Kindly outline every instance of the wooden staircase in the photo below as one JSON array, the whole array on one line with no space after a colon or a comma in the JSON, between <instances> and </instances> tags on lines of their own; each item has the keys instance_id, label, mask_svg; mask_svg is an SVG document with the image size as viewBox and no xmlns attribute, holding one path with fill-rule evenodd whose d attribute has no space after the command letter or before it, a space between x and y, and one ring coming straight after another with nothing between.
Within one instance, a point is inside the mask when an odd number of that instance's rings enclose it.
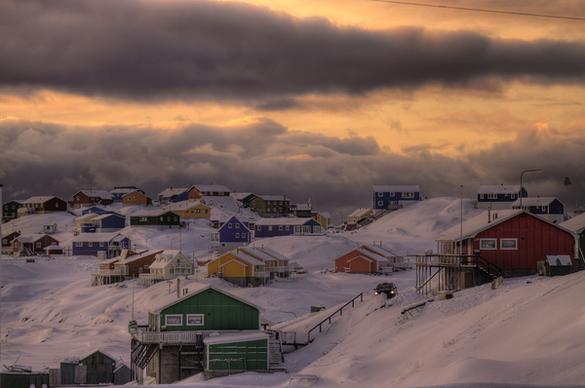
<instances>
[{"instance_id":1,"label":"wooden staircase","mask_svg":"<svg viewBox=\"0 0 585 388\"><path fill-rule=\"evenodd\" d=\"M281 339L278 332L274 331L267 331L270 336L268 345L269 349L269 369L272 371L286 371L284 364L284 359Z\"/></svg>"}]
</instances>

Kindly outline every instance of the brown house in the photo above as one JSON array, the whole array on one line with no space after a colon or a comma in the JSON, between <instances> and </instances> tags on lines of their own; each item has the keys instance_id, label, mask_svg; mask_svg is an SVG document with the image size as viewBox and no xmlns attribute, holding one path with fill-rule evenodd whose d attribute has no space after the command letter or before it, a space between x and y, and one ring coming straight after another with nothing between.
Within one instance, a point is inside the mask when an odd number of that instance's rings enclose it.
<instances>
[{"instance_id":1,"label":"brown house","mask_svg":"<svg viewBox=\"0 0 585 388\"><path fill-rule=\"evenodd\" d=\"M124 206L142 205L144 206L151 205L152 201L150 198L140 191L136 190L125 194L122 197L122 202Z\"/></svg>"},{"instance_id":2,"label":"brown house","mask_svg":"<svg viewBox=\"0 0 585 388\"><path fill-rule=\"evenodd\" d=\"M21 202L21 206L19 210L20 213L32 214L37 213L42 213L60 211L67 211L67 203L59 197L53 196L33 196Z\"/></svg>"},{"instance_id":3,"label":"brown house","mask_svg":"<svg viewBox=\"0 0 585 388\"><path fill-rule=\"evenodd\" d=\"M15 231L10 233L3 236L2 235L1 251L3 254L7 254L12 253L13 249L13 241L18 237L22 234L21 233L17 231Z\"/></svg>"},{"instance_id":4,"label":"brown house","mask_svg":"<svg viewBox=\"0 0 585 388\"><path fill-rule=\"evenodd\" d=\"M71 207L77 208L95 205L109 205L113 203L112 196L110 192L103 190L81 190L75 194L70 202Z\"/></svg>"},{"instance_id":5,"label":"brown house","mask_svg":"<svg viewBox=\"0 0 585 388\"><path fill-rule=\"evenodd\" d=\"M164 251L159 249L160 250L148 250L135 254L126 256L125 258L114 263L114 269L120 272L122 276L131 278L138 277L140 273L149 273L149 266L155 261L155 256Z\"/></svg>"},{"instance_id":6,"label":"brown house","mask_svg":"<svg viewBox=\"0 0 585 388\"><path fill-rule=\"evenodd\" d=\"M381 246L373 245L362 245L339 257L335 261L335 268L336 272L356 273L365 273L367 274L391 272L396 264L396 256L389 250Z\"/></svg>"},{"instance_id":7,"label":"brown house","mask_svg":"<svg viewBox=\"0 0 585 388\"><path fill-rule=\"evenodd\" d=\"M29 234L27 235L21 235L14 239L13 244L13 251L14 255L19 256L25 256L41 254L45 253L45 248L52 245L58 245L59 241L52 237L48 235L44 234Z\"/></svg>"}]
</instances>

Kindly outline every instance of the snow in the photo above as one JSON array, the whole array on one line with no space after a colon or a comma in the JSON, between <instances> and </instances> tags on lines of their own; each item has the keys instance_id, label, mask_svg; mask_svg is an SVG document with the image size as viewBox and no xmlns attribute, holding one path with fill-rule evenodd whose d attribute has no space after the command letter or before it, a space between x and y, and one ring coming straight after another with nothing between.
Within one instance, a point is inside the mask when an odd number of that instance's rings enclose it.
<instances>
[{"instance_id":1,"label":"snow","mask_svg":"<svg viewBox=\"0 0 585 388\"><path fill-rule=\"evenodd\" d=\"M560 224L560 226L561 226L572 231L576 233L581 233L584 229L585 231L585 213L582 213Z\"/></svg>"},{"instance_id":2,"label":"snow","mask_svg":"<svg viewBox=\"0 0 585 388\"><path fill-rule=\"evenodd\" d=\"M519 194L521 187L518 185L505 185L480 185L478 192L480 194Z\"/></svg>"},{"instance_id":3,"label":"snow","mask_svg":"<svg viewBox=\"0 0 585 388\"><path fill-rule=\"evenodd\" d=\"M585 305L582 301L585 290L585 271L555 278L531 277L508 279L497 289L492 289L489 284L455 293L453 299L433 301L402 315L403 308L426 300L414 291L414 271L395 272L388 276L376 276L330 272L336 257L362 244L378 242L397 254L411 254L434 248L436 237L460 221L460 201L456 198L437 198L424 201L388 214L369 225L354 232L311 236L289 236L258 240L255 246L264 246L302 265L308 273L298 279L276 280L271 285L253 288L239 288L216 278L206 279L201 271L181 281L181 287L193 291L210 286L229 292L260 307L262 319L302 335L311 327L363 291L365 299L334 319L311 344L285 355L285 365L289 373L247 373L208 380L196 375L174 386L193 387L249 387L300 386L306 383L318 387L362 387L465 386L485 387L527 384L561 385L582 383L585 379L581 361L585 356ZM136 321L146 323L147 313L176 300L175 283L160 283L148 288L138 287L135 281L96 287L90 286L90 274L96 270L100 261L95 258L57 256L53 259L39 258L32 264L19 257L0 259L1 342L2 362L31 365L36 369L57 366L62 359L83 356L98 348L125 362L129 361L129 336L126 323L132 318L132 295ZM188 230L140 228L126 228L122 231L140 249L181 249L185 252L207 252L210 229L208 221L190 222ZM73 227L74 217L67 212L41 215L28 215L3 225L5 232L16 226L25 233L37 233L43 224L57 222L60 233L67 234ZM373 287L384 281L395 282L399 294L392 301L372 294ZM464 200L464 219L481 214L470 200ZM310 306L325 306L326 310L310 314Z\"/></svg>"}]
</instances>

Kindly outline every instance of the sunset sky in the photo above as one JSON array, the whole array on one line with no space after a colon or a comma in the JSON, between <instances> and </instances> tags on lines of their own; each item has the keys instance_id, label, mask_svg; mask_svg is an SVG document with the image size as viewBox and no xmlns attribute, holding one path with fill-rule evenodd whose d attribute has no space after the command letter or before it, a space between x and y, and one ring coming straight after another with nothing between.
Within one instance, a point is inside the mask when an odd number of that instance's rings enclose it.
<instances>
[{"instance_id":1,"label":"sunset sky","mask_svg":"<svg viewBox=\"0 0 585 388\"><path fill-rule=\"evenodd\" d=\"M420 184L427 195L456 195L463 183L466 195L473 195L479 184L516 183L523 168L543 168L543 173L526 179L530 195L560 196L570 208L585 202L585 21L530 17L409 6L362 0L153 1L1 1L0 5L0 179L7 188L7 197L18 198L33 194L58 194L68 197L78 189L140 184L153 195L167 186L222 182L235 190L288 194L295 202L310 198L320 207L339 210L369 204L371 184ZM585 17L583 1L427 0L427 3ZM570 177L574 185L562 186L565 176Z\"/></svg>"}]
</instances>

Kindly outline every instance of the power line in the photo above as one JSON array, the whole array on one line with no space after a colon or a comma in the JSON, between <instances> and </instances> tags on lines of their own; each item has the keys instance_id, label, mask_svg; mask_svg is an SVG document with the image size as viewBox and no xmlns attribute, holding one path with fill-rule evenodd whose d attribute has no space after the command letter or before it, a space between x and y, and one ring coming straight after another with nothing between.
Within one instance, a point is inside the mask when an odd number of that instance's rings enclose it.
<instances>
[{"instance_id":1,"label":"power line","mask_svg":"<svg viewBox=\"0 0 585 388\"><path fill-rule=\"evenodd\" d=\"M526 12L490 9L466 7L460 7L456 6L435 4L414 2L387 0L370 0L370 1L394 4L412 6L459 10L464 11L481 12L488 13L503 14L519 16L534 17L548 18L570 20L585 21L585 17L572 16L558 15L542 14Z\"/></svg>"}]
</instances>

